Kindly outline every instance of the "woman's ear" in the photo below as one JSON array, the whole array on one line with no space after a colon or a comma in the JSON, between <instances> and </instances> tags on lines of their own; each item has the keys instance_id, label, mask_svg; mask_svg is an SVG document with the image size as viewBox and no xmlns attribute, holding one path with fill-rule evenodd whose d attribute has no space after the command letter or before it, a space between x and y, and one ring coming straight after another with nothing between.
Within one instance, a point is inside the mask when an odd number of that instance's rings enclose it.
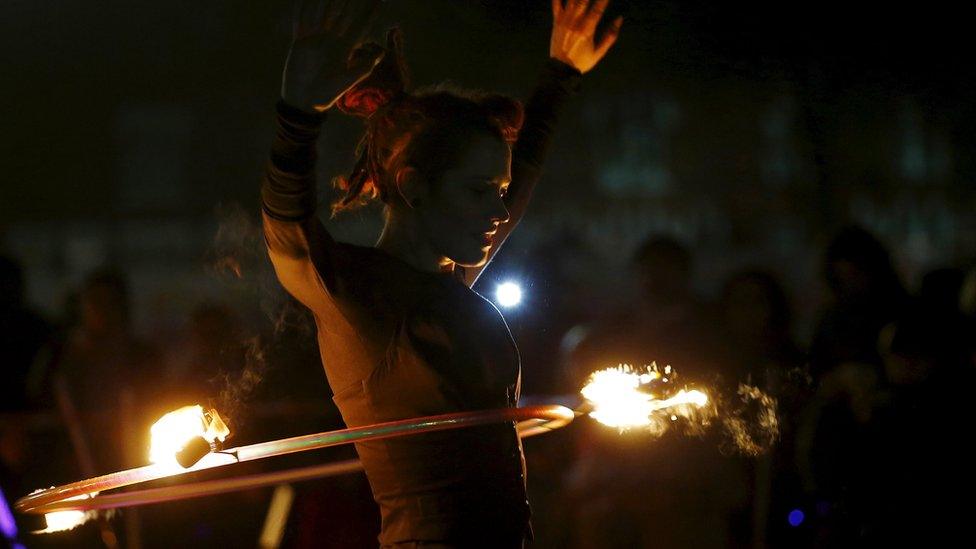
<instances>
[{"instance_id":1,"label":"woman's ear","mask_svg":"<svg viewBox=\"0 0 976 549\"><path fill-rule=\"evenodd\" d=\"M429 191L428 181L421 173L414 168L409 166L403 166L397 172L395 178L396 187L399 194L403 201L409 208L414 209L420 206L427 198Z\"/></svg>"}]
</instances>

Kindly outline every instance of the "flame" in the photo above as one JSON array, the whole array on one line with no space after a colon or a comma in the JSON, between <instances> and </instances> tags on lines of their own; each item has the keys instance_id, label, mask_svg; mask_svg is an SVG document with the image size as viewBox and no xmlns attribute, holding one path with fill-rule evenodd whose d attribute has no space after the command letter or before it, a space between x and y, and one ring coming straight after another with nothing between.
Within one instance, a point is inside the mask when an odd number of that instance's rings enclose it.
<instances>
[{"instance_id":1,"label":"flame","mask_svg":"<svg viewBox=\"0 0 976 549\"><path fill-rule=\"evenodd\" d=\"M657 397L651 390L653 384L664 385L670 381L656 370L656 365L644 371L638 371L626 364L594 372L580 392L593 408L589 415L604 425L621 429L650 426L653 422L660 420L658 412L666 411L665 415L673 421L679 416L688 416L694 409L704 406L708 401L708 397L704 392L697 390L680 390L672 396L665 398ZM665 370L665 374L673 379L673 370L668 366Z\"/></svg>"},{"instance_id":2,"label":"flame","mask_svg":"<svg viewBox=\"0 0 976 549\"><path fill-rule=\"evenodd\" d=\"M46 528L36 533L48 533L64 531L73 529L85 523L89 518L86 512L80 511L61 511L44 514Z\"/></svg>"},{"instance_id":3,"label":"flame","mask_svg":"<svg viewBox=\"0 0 976 549\"><path fill-rule=\"evenodd\" d=\"M654 411L681 405L686 404L692 404L698 407L704 406L708 401L707 395L701 391L697 390L680 390L677 394L672 397L662 400L652 400L651 404Z\"/></svg>"},{"instance_id":4,"label":"flame","mask_svg":"<svg viewBox=\"0 0 976 549\"><path fill-rule=\"evenodd\" d=\"M230 431L217 412L212 409L205 413L201 405L183 407L165 414L151 428L151 436L150 461L157 464L177 465L175 456L189 441L199 436L212 443L216 440L223 441L229 435Z\"/></svg>"},{"instance_id":5,"label":"flame","mask_svg":"<svg viewBox=\"0 0 976 549\"><path fill-rule=\"evenodd\" d=\"M97 513L93 511L84 511L70 510L68 511L60 511L48 513L44 515L46 527L41 530L35 531L36 534L42 534L66 531L71 530L85 523L89 520L95 517ZM68 498L64 501L85 499L93 497L98 494L95 493Z\"/></svg>"}]
</instances>

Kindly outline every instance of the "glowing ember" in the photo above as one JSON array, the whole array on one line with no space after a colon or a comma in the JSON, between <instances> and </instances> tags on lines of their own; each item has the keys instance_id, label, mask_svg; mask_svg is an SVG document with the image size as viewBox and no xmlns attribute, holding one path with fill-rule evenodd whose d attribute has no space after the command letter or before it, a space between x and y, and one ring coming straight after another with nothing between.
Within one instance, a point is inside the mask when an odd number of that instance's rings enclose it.
<instances>
[{"instance_id":1,"label":"glowing ember","mask_svg":"<svg viewBox=\"0 0 976 549\"><path fill-rule=\"evenodd\" d=\"M96 516L95 511L79 511L72 510L48 513L44 514L46 527L42 530L35 531L36 534L44 534L71 530L85 523ZM72 498L68 498L64 501L84 499L94 497L97 493L79 496Z\"/></svg>"},{"instance_id":2,"label":"glowing ember","mask_svg":"<svg viewBox=\"0 0 976 549\"><path fill-rule=\"evenodd\" d=\"M198 405L184 407L166 414L151 427L151 438L150 461L157 464L176 465L176 455L188 442L197 437L201 437L212 444L216 439L222 441L229 435L230 431L215 410L211 410L205 413L202 407Z\"/></svg>"},{"instance_id":3,"label":"glowing ember","mask_svg":"<svg viewBox=\"0 0 976 549\"><path fill-rule=\"evenodd\" d=\"M580 392L593 408L589 415L606 426L622 429L648 426L658 418L654 417L658 412L675 421L678 416L687 417L694 409L704 406L708 401L707 395L699 390L681 390L668 398L661 398L652 392L655 384L661 386L667 383L667 378L663 378L655 367L639 372L627 364L595 372ZM664 372L669 376L673 376L670 366Z\"/></svg>"}]
</instances>

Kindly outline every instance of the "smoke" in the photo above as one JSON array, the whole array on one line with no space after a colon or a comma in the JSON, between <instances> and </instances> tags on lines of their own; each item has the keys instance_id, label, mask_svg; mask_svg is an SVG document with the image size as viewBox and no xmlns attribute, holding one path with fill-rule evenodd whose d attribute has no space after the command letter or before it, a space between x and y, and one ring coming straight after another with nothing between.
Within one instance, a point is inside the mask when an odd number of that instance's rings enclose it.
<instances>
[{"instance_id":1,"label":"smoke","mask_svg":"<svg viewBox=\"0 0 976 549\"><path fill-rule=\"evenodd\" d=\"M259 302L266 313L276 309L287 297L277 284L272 267L266 253L262 228L253 214L237 203L217 206L216 213L218 226L208 261L209 271L228 288L250 302Z\"/></svg>"},{"instance_id":2,"label":"smoke","mask_svg":"<svg viewBox=\"0 0 976 549\"><path fill-rule=\"evenodd\" d=\"M219 206L216 213L218 226L208 263L211 273L233 293L236 302L258 310L257 321L243 327L238 338L238 348L231 351L240 357L240 369L220 372L214 380L219 387L213 406L239 431L246 415L247 405L260 391L269 373L289 350L285 344L285 338L296 338L307 341L313 337L311 316L280 287L267 254L261 225L252 213L237 204Z\"/></svg>"},{"instance_id":3,"label":"smoke","mask_svg":"<svg viewBox=\"0 0 976 549\"><path fill-rule=\"evenodd\" d=\"M753 385L740 383L733 389L716 375L709 383L683 379L670 365L660 369L656 363L637 368L626 364L594 372L581 392L587 403L587 408L591 417L608 426L624 431L635 430L652 437L661 437L671 431L687 436L706 437L714 441L723 452L756 456L770 450L779 437L780 430L777 399Z\"/></svg>"},{"instance_id":4,"label":"smoke","mask_svg":"<svg viewBox=\"0 0 976 549\"><path fill-rule=\"evenodd\" d=\"M722 376L715 374L706 383L699 380L690 383L695 386L704 387L709 396L708 405L691 411L686 416L682 427L684 435L706 437L715 442L722 453L743 455L754 457L769 452L780 438L780 416L778 400L772 391L765 391L750 383L723 381Z\"/></svg>"},{"instance_id":5,"label":"smoke","mask_svg":"<svg viewBox=\"0 0 976 549\"><path fill-rule=\"evenodd\" d=\"M722 426L727 445L738 452L751 456L757 456L769 450L779 438L780 429L777 408L777 400L756 387L740 383L735 398L730 400L722 415Z\"/></svg>"}]
</instances>

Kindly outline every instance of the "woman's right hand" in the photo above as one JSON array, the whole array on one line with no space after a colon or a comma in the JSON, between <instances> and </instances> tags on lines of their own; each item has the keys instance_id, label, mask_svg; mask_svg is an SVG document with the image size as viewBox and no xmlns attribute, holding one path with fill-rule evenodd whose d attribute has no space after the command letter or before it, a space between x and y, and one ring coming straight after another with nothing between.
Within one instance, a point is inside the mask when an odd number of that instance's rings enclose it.
<instances>
[{"instance_id":1,"label":"woman's right hand","mask_svg":"<svg viewBox=\"0 0 976 549\"><path fill-rule=\"evenodd\" d=\"M293 26L293 39L283 72L281 95L285 103L308 112L322 112L331 108L343 93L367 76L381 57L382 51L377 51L375 56L351 55L355 47L363 37L382 0L300 0Z\"/></svg>"}]
</instances>

